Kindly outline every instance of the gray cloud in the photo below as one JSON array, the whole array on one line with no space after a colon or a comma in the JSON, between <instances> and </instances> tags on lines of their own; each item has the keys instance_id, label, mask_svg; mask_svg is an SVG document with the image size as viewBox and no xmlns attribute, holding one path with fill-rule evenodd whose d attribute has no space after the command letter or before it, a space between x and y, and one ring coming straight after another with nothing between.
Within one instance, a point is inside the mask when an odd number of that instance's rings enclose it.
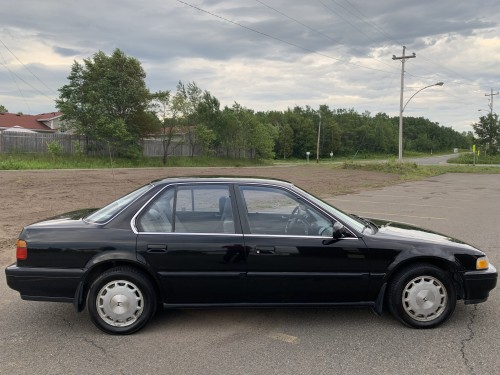
<instances>
[{"instance_id":1,"label":"gray cloud","mask_svg":"<svg viewBox=\"0 0 500 375\"><path fill-rule=\"evenodd\" d=\"M500 55L498 20L500 16L500 2L493 0L470 1L436 0L382 0L375 2L356 0L287 1L283 0L199 1L193 4L209 12L242 25L241 27L173 0L161 0L108 2L95 0L84 2L73 0L62 3L54 0L24 0L22 8L15 2L3 3L0 15L0 38L18 56L30 56L29 48L35 48L39 61L28 61L39 77L55 91L65 83L73 59L87 58L99 50L110 53L117 47L142 61L148 75L147 82L152 90L174 89L178 80L195 81L230 106L234 100L258 109L286 109L287 105L327 105L395 114L398 106L400 63L391 59L393 54L400 55L402 43L408 46L408 52L417 52L417 58L407 62L406 91L442 80L446 85L438 91L427 91L408 107L408 112L426 116L442 124L464 129L474 120L478 109L487 105L483 91L499 86L497 68ZM28 111L23 108L13 108L25 102L19 92L24 90L36 113L53 110L53 103L13 76L3 64L43 92L47 91L39 82L17 63L15 58L0 44L0 103L15 111ZM47 63L49 55L68 60L68 66ZM37 16L26 18L26 9Z\"/></svg>"},{"instance_id":2,"label":"gray cloud","mask_svg":"<svg viewBox=\"0 0 500 375\"><path fill-rule=\"evenodd\" d=\"M54 52L62 56L76 56L80 54L80 52L74 49L55 46L53 48Z\"/></svg>"}]
</instances>

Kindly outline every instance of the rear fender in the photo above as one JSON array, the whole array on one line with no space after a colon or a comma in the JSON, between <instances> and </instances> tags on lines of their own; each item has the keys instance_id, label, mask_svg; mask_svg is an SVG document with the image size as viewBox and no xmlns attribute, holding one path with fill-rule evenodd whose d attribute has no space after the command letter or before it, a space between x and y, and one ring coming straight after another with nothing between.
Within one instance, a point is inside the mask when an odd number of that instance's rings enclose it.
<instances>
[{"instance_id":1,"label":"rear fender","mask_svg":"<svg viewBox=\"0 0 500 375\"><path fill-rule=\"evenodd\" d=\"M154 284L158 293L161 291L159 280L149 266L142 257L138 259L135 253L131 253L130 251L106 251L108 252L101 253L92 258L85 266L86 271L83 276L75 292L73 303L74 307L77 312L80 312L84 310L86 301L86 295L90 285L97 275L111 268L119 266L124 266L133 267L142 271L148 276L150 277Z\"/></svg>"}]
</instances>

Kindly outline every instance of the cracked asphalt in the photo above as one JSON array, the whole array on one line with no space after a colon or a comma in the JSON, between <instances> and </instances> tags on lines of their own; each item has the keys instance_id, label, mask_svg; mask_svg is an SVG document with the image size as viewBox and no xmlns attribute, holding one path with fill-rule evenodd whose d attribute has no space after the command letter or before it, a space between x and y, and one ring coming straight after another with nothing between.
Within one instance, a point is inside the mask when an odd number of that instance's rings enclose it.
<instances>
[{"instance_id":1,"label":"cracked asphalt","mask_svg":"<svg viewBox=\"0 0 500 375\"><path fill-rule=\"evenodd\" d=\"M495 289L486 303L466 306L459 301L451 319L441 327L431 330L415 330L403 326L386 313L381 317L375 316L370 310L360 309L174 310L161 313L143 330L132 336L111 336L100 332L92 325L86 312L77 314L70 304L21 301L17 293L7 288L3 271L0 280L0 373L9 375L41 373L48 374L321 374L500 374L500 313L500 288ZM341 209L362 215L412 223L467 241L486 251L492 263L500 267L500 175L448 174L417 182L406 183L354 194L333 197L328 200Z\"/></svg>"}]
</instances>

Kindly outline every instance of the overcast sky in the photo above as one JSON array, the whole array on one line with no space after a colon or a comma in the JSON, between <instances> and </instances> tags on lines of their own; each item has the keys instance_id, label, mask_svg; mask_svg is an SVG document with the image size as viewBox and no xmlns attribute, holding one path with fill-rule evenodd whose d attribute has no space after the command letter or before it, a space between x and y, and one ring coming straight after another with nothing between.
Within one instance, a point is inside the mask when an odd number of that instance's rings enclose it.
<instances>
[{"instance_id":1,"label":"overcast sky","mask_svg":"<svg viewBox=\"0 0 500 375\"><path fill-rule=\"evenodd\" d=\"M407 46L407 54L416 53L416 58L406 60L405 102L419 89L443 80L444 86L427 88L411 99L405 110L405 116L422 116L459 131L472 130L470 125L489 110L489 93L500 90L500 0L374 0L252 0L230 1L204 0L152 0L134 1L89 0L85 1L17 0L2 2L0 17L0 102L11 112L34 114L54 111L59 88L66 83L72 63L90 57L100 49L110 55L116 47L138 59L147 73L147 84L150 90L174 90L178 81L195 81L201 89L209 91L225 105L231 106L235 101L254 110L279 110L308 105L314 109L325 103L331 108L352 108L359 112L383 113L398 116L401 72L401 61L392 59L393 55L402 56L403 45ZM500 94L494 97L494 111L500 110Z\"/></svg>"}]
</instances>

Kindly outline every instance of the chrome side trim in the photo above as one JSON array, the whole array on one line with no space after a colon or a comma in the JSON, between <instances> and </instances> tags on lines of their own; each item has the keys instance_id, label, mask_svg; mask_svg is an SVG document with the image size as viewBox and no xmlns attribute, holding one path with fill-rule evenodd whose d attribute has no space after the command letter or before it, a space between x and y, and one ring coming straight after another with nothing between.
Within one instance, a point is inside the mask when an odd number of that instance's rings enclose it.
<instances>
[{"instance_id":1,"label":"chrome side trim","mask_svg":"<svg viewBox=\"0 0 500 375\"><path fill-rule=\"evenodd\" d=\"M252 238L257 238L255 237L264 238L268 237L271 238L304 238L317 239L328 240L332 238L333 237L325 236L319 236L297 235L281 235L259 234L244 234L245 237ZM360 238L356 237L347 237L338 239L339 240L357 240Z\"/></svg>"},{"instance_id":2,"label":"chrome side trim","mask_svg":"<svg viewBox=\"0 0 500 375\"><path fill-rule=\"evenodd\" d=\"M342 223L347 231L354 237L347 237L342 239L358 239L361 237L342 221L335 217L313 202L307 199L293 190L294 185L289 182L289 186L278 185L265 182L261 183L257 182L249 182L213 181L196 182L190 181L188 182L173 182L166 185L155 194L141 207L131 219L130 224L132 231L136 234L190 234L221 235L226 233L192 233L164 232L155 233L147 232L139 232L135 224L137 217L150 202L159 194L169 187L187 185L214 185L223 184L228 186L232 184L236 185L238 189L244 186L254 186L271 187L280 189L286 191L291 194L296 198L304 201L311 205L327 217L331 219ZM326 239L330 237L318 236L304 236L296 235L292 236L284 235L249 234L248 234L242 234L246 236L257 236L283 237L318 238Z\"/></svg>"},{"instance_id":3,"label":"chrome side trim","mask_svg":"<svg viewBox=\"0 0 500 375\"><path fill-rule=\"evenodd\" d=\"M245 236L242 234L222 233L218 233L186 232L136 232L136 234L141 235L174 235L191 236L195 235L200 236L198 235L209 236L218 236L237 237L241 237Z\"/></svg>"}]
</instances>

